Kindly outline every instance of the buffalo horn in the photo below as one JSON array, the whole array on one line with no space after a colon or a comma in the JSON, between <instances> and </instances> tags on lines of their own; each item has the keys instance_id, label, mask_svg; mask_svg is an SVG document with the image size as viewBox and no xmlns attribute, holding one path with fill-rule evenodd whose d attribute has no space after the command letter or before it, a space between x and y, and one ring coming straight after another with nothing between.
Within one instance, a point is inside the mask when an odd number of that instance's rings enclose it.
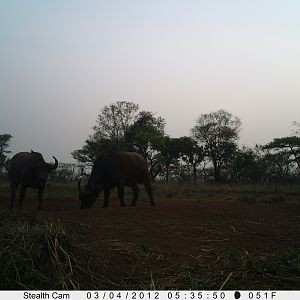
<instances>
[{"instance_id":1,"label":"buffalo horn","mask_svg":"<svg viewBox=\"0 0 300 300\"><path fill-rule=\"evenodd\" d=\"M53 155L53 157L55 161L55 162L56 163L52 164L47 163L49 170L50 171L56 169L58 166L58 161Z\"/></svg>"}]
</instances>

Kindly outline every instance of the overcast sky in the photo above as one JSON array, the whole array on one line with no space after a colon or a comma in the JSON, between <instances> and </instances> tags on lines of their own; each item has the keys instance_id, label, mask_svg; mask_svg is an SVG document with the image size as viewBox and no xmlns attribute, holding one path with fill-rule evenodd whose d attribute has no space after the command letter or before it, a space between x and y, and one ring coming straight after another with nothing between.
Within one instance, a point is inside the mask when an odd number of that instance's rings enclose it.
<instances>
[{"instance_id":1,"label":"overcast sky","mask_svg":"<svg viewBox=\"0 0 300 300\"><path fill-rule=\"evenodd\" d=\"M10 149L14 153L32 149L43 153L48 161L53 154L61 161L72 162L70 152L81 147L91 131L101 107L116 101L132 101L139 104L141 109L155 112L166 120L166 133L174 137L187 135L200 114L224 109L242 119L241 145L266 144L275 137L287 136L291 133L293 121L300 121L300 1L253 0L187 1L143 1L139 0L133 1L61 1L23 1L1 0L0 8L0 134L9 133L13 135Z\"/></svg>"}]
</instances>

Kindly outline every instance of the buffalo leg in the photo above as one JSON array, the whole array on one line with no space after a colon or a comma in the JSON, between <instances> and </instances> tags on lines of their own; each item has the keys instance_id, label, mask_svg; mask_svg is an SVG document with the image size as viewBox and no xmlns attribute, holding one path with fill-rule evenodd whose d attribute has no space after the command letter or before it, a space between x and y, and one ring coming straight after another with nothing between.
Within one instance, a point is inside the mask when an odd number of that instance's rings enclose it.
<instances>
[{"instance_id":1,"label":"buffalo leg","mask_svg":"<svg viewBox=\"0 0 300 300\"><path fill-rule=\"evenodd\" d=\"M44 189L38 189L38 210L41 210L39 211L43 210L43 193Z\"/></svg>"},{"instance_id":2,"label":"buffalo leg","mask_svg":"<svg viewBox=\"0 0 300 300\"><path fill-rule=\"evenodd\" d=\"M110 189L108 188L106 189L104 189L104 199L103 208L104 208L108 207L108 203L110 195Z\"/></svg>"},{"instance_id":3,"label":"buffalo leg","mask_svg":"<svg viewBox=\"0 0 300 300\"><path fill-rule=\"evenodd\" d=\"M153 194L151 185L149 181L145 181L147 182L144 182L144 185L147 193L150 200L150 205L155 205L154 199L153 198Z\"/></svg>"},{"instance_id":4,"label":"buffalo leg","mask_svg":"<svg viewBox=\"0 0 300 300\"><path fill-rule=\"evenodd\" d=\"M20 186L19 199L19 209L22 209L23 208L23 204L25 196L26 188L26 187L22 185Z\"/></svg>"},{"instance_id":5,"label":"buffalo leg","mask_svg":"<svg viewBox=\"0 0 300 300\"><path fill-rule=\"evenodd\" d=\"M120 202L120 206L122 207L126 206L124 200L124 195L125 191L124 184L122 183L120 184L119 184L117 188L118 190L118 195Z\"/></svg>"},{"instance_id":6,"label":"buffalo leg","mask_svg":"<svg viewBox=\"0 0 300 300\"><path fill-rule=\"evenodd\" d=\"M10 198L11 196L10 203L10 209L12 210L14 208L14 204L16 195L16 188L15 184L11 183L10 186Z\"/></svg>"},{"instance_id":7,"label":"buffalo leg","mask_svg":"<svg viewBox=\"0 0 300 300\"><path fill-rule=\"evenodd\" d=\"M132 186L133 195L133 199L131 205L132 206L136 206L136 202L138 198L140 191L139 187L137 184Z\"/></svg>"}]
</instances>

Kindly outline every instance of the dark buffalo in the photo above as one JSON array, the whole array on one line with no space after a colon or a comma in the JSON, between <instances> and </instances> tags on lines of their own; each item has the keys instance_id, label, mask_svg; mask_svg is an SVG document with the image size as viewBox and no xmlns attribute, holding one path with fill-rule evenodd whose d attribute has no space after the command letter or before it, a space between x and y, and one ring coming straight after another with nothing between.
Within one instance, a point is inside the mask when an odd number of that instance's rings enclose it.
<instances>
[{"instance_id":1,"label":"dark buffalo","mask_svg":"<svg viewBox=\"0 0 300 300\"><path fill-rule=\"evenodd\" d=\"M135 206L139 195L140 190L138 184L143 184L145 187L150 200L150 205L155 205L153 197L147 163L143 157L136 153L132 152L113 152L104 154L96 160L93 166L92 171L87 183L84 188L80 187L81 178L78 183L78 187L79 197L81 201L81 209L91 208L95 202L100 192L104 189L104 200L103 207L108 207L110 192L113 187L117 187L119 200L121 206L125 206L124 197L124 187L128 186L132 188L133 194L132 206Z\"/></svg>"},{"instance_id":2,"label":"dark buffalo","mask_svg":"<svg viewBox=\"0 0 300 300\"><path fill-rule=\"evenodd\" d=\"M19 203L19 208L22 209L23 205L23 201L25 196L26 188L33 188L38 190L38 209L41 210L43 209L42 203L43 195L48 175L48 173L58 167L58 163L57 159L53 156L55 163L51 164L45 162L41 153L35 152L31 150L31 152L21 152L14 155L9 164L8 173L10 183L11 197L11 210L14 206L16 190L20 184Z\"/></svg>"}]
</instances>

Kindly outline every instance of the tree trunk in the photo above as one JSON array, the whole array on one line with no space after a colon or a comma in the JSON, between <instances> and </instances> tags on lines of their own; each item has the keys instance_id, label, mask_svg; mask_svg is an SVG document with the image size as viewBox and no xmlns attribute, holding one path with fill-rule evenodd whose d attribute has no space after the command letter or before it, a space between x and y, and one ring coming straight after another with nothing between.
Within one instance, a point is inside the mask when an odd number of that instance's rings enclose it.
<instances>
[{"instance_id":1,"label":"tree trunk","mask_svg":"<svg viewBox=\"0 0 300 300\"><path fill-rule=\"evenodd\" d=\"M166 166L166 181L168 184L169 180L169 166Z\"/></svg>"},{"instance_id":2,"label":"tree trunk","mask_svg":"<svg viewBox=\"0 0 300 300\"><path fill-rule=\"evenodd\" d=\"M220 167L217 162L213 162L214 168L214 178L216 182L219 182L220 180Z\"/></svg>"},{"instance_id":3,"label":"tree trunk","mask_svg":"<svg viewBox=\"0 0 300 300\"><path fill-rule=\"evenodd\" d=\"M197 183L197 170L196 166L198 165L194 164L193 165L193 179L194 183Z\"/></svg>"}]
</instances>

